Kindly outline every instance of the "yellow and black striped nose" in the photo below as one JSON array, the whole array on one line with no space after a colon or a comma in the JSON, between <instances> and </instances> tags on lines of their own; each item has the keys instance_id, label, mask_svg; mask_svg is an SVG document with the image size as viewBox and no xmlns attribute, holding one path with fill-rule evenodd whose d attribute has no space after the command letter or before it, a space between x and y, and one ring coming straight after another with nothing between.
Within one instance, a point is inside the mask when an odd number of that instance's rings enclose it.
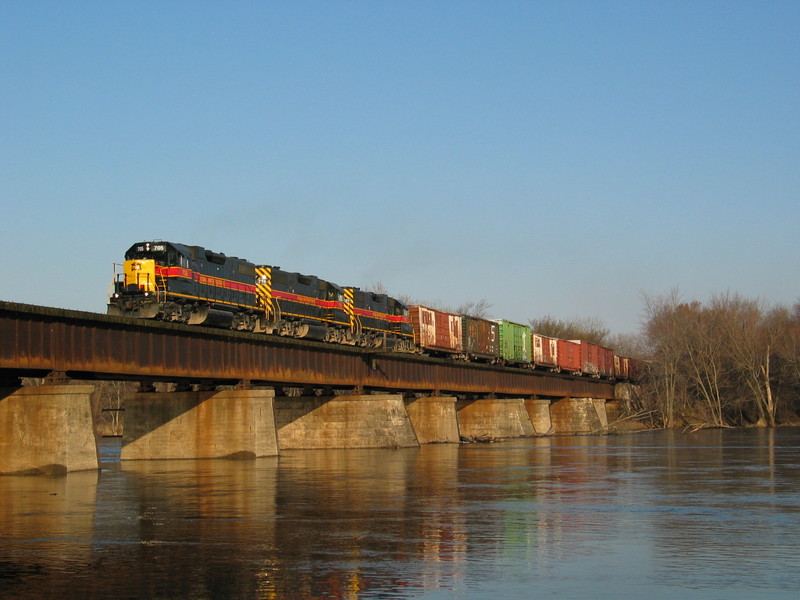
<instances>
[{"instance_id":1,"label":"yellow and black striped nose","mask_svg":"<svg viewBox=\"0 0 800 600\"><path fill-rule=\"evenodd\" d=\"M345 287L347 288L343 288L344 296L343 310L347 315L349 319L350 328L353 333L360 333L361 329L360 323L355 313L354 288Z\"/></svg>"},{"instance_id":2,"label":"yellow and black striped nose","mask_svg":"<svg viewBox=\"0 0 800 600\"><path fill-rule=\"evenodd\" d=\"M255 271L256 273L256 296L260 305L269 313L272 311L272 302L273 298L272 287L272 267L256 267Z\"/></svg>"}]
</instances>

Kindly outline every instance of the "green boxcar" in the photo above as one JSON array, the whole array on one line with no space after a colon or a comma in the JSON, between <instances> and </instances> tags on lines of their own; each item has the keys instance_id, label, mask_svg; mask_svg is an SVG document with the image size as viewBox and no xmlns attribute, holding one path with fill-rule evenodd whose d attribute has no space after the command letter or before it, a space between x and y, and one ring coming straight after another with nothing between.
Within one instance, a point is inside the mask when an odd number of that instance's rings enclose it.
<instances>
[{"instance_id":1,"label":"green boxcar","mask_svg":"<svg viewBox=\"0 0 800 600\"><path fill-rule=\"evenodd\" d=\"M531 332L529 327L506 320L496 320L499 326L500 357L507 363L526 365L531 363Z\"/></svg>"}]
</instances>

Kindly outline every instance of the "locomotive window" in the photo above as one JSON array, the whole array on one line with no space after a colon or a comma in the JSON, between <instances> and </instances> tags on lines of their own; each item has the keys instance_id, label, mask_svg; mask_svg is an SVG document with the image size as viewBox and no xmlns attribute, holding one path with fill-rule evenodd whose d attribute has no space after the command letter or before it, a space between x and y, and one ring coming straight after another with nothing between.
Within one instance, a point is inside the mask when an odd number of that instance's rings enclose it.
<instances>
[{"instance_id":1,"label":"locomotive window","mask_svg":"<svg viewBox=\"0 0 800 600\"><path fill-rule=\"evenodd\" d=\"M175 265L179 264L179 255L174 248L169 248L166 254L166 263L164 264L171 265Z\"/></svg>"},{"instance_id":2,"label":"locomotive window","mask_svg":"<svg viewBox=\"0 0 800 600\"><path fill-rule=\"evenodd\" d=\"M310 285L312 282L312 278L308 276L300 275L298 277L298 282L301 284L306 285Z\"/></svg>"},{"instance_id":3,"label":"locomotive window","mask_svg":"<svg viewBox=\"0 0 800 600\"><path fill-rule=\"evenodd\" d=\"M254 267L245 263L239 263L238 268L238 272L243 275L251 277L255 277L255 271Z\"/></svg>"},{"instance_id":4,"label":"locomotive window","mask_svg":"<svg viewBox=\"0 0 800 600\"><path fill-rule=\"evenodd\" d=\"M273 272L272 277L273 283L288 284L288 277L286 273L282 272Z\"/></svg>"}]
</instances>

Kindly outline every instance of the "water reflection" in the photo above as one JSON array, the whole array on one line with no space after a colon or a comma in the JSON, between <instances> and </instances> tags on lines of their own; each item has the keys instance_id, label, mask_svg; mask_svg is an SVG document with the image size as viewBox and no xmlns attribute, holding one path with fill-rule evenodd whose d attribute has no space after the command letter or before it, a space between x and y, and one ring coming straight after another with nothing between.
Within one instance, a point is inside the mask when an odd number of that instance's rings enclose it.
<instances>
[{"instance_id":1,"label":"water reflection","mask_svg":"<svg viewBox=\"0 0 800 600\"><path fill-rule=\"evenodd\" d=\"M45 577L52 576L58 578L74 569L76 565L84 564L91 559L94 534L93 516L96 503L98 476L97 472L84 472L65 477L0 477L0 520L2 524L2 535L0 543L10 540L23 540L27 543L10 551L0 550L0 591L7 585L11 590L31 576ZM31 547L35 547L35 552L26 551Z\"/></svg>"},{"instance_id":2,"label":"water reflection","mask_svg":"<svg viewBox=\"0 0 800 600\"><path fill-rule=\"evenodd\" d=\"M119 463L117 447L105 444L101 473L77 473L62 477L1 477L0 595L21 598L449 598L478 599L490 594L518 599L559 594L568 597L683 597L708 598L791 597L800 584L795 558L800 550L799 431L700 431L688 436L663 431L632 436L540 438L488 445L438 445L396 450L290 451L278 457L251 461L164 461Z\"/></svg>"}]
</instances>

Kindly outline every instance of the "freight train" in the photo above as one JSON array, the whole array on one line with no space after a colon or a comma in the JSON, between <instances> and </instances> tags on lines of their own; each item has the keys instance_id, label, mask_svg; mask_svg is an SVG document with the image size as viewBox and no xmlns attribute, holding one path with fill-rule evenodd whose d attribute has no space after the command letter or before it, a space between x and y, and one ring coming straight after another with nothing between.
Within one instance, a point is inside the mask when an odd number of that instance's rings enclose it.
<instances>
[{"instance_id":1,"label":"freight train","mask_svg":"<svg viewBox=\"0 0 800 600\"><path fill-rule=\"evenodd\" d=\"M614 379L633 379L633 360L614 355L612 350L582 341L559 340L534 333L526 326L506 320L489 320L451 313L419 305L408 306L396 298L334 283L315 276L286 271L277 266L258 264L198 247L163 241L134 243L125 254L123 264L115 264L113 291L108 301L108 314L227 328L237 330L316 340L393 352L418 353L529 368L544 368L554 371Z\"/></svg>"}]
</instances>

